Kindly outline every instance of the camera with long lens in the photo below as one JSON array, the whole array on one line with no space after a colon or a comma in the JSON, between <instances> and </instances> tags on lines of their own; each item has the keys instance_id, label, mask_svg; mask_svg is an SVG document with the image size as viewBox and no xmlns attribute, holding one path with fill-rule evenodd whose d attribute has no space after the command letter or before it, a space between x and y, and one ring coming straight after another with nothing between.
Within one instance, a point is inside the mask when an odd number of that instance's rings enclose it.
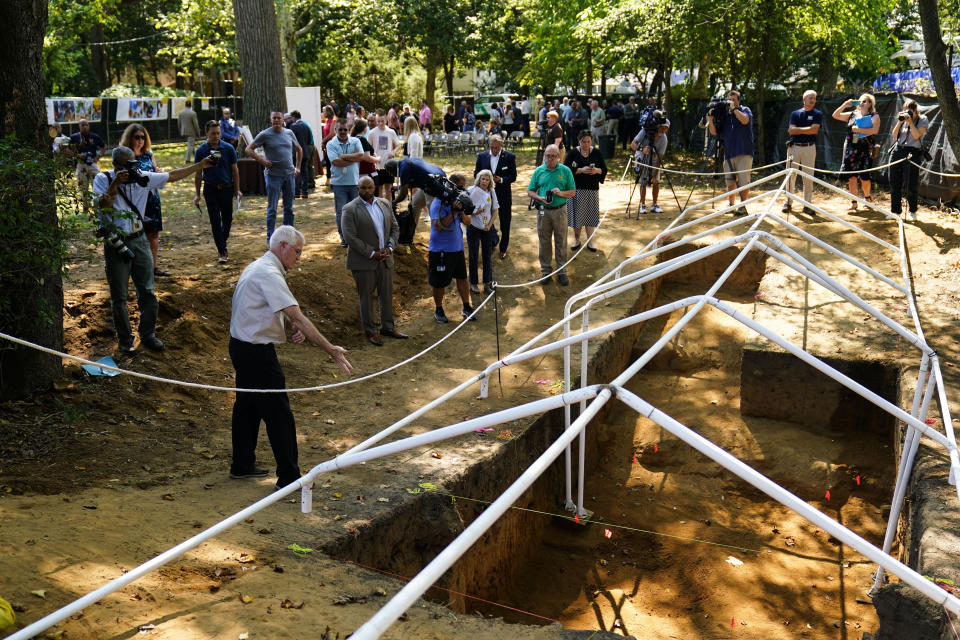
<instances>
[{"instance_id":1,"label":"camera with long lens","mask_svg":"<svg viewBox=\"0 0 960 640\"><path fill-rule=\"evenodd\" d=\"M897 117L899 121L904 121L911 118L911 113L908 111L904 111L899 113Z\"/></svg>"},{"instance_id":2,"label":"camera with long lens","mask_svg":"<svg viewBox=\"0 0 960 640\"><path fill-rule=\"evenodd\" d=\"M135 258L135 254L125 243L122 235L114 229L103 227L99 227L96 232L96 236L105 238L106 243L124 258L131 260Z\"/></svg>"},{"instance_id":3,"label":"camera with long lens","mask_svg":"<svg viewBox=\"0 0 960 640\"><path fill-rule=\"evenodd\" d=\"M129 178L129 182L138 184L141 187L146 187L149 183L149 178L141 170L139 164L136 160L129 160L124 164L124 169L128 172Z\"/></svg>"},{"instance_id":4,"label":"camera with long lens","mask_svg":"<svg viewBox=\"0 0 960 640\"><path fill-rule=\"evenodd\" d=\"M537 200L533 202L534 208L542 211L545 208L550 208L553 203L554 194L552 191L548 191L542 196L546 202L542 202Z\"/></svg>"},{"instance_id":5,"label":"camera with long lens","mask_svg":"<svg viewBox=\"0 0 960 640\"><path fill-rule=\"evenodd\" d=\"M712 116L718 139L723 137L723 131L726 121L729 116L730 104L730 100L719 98L715 98L707 105L707 115Z\"/></svg>"}]
</instances>

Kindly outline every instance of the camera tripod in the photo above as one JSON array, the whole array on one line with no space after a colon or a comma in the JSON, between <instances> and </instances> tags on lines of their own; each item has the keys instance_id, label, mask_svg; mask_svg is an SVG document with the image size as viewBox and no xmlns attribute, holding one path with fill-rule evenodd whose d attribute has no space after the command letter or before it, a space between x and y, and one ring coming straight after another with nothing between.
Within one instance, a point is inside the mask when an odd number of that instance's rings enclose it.
<instances>
[{"instance_id":1,"label":"camera tripod","mask_svg":"<svg viewBox=\"0 0 960 640\"><path fill-rule=\"evenodd\" d=\"M648 144L650 152L646 154L642 154L640 158L636 163L635 180L632 186L625 211L628 218L629 216L633 197L638 185L643 189L651 183L654 172L658 170L662 165L662 158L656 148L651 134L648 130ZM683 210L679 202L676 192L668 175L664 174L664 178L667 182L680 210ZM639 220L640 212L640 204L634 220ZM654 166L652 162L655 158L657 164Z\"/></svg>"},{"instance_id":2,"label":"camera tripod","mask_svg":"<svg viewBox=\"0 0 960 640\"><path fill-rule=\"evenodd\" d=\"M710 136L708 132L705 137L704 146L704 156L697 170L698 174L704 173L708 164L712 159L712 191L711 198L716 197L717 183L725 172L724 166L725 154L724 141L722 137L715 136L712 150ZM697 175L681 211L685 209L703 176ZM732 171L732 167L727 162L729 171L734 177L734 181L739 189L739 176Z\"/></svg>"}]
</instances>

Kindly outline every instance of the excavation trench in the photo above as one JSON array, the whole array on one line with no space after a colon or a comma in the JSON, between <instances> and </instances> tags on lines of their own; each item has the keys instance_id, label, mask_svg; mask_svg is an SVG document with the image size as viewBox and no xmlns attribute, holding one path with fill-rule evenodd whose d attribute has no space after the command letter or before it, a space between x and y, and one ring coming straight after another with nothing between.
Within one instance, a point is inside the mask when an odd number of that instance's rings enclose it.
<instances>
[{"instance_id":1,"label":"excavation trench","mask_svg":"<svg viewBox=\"0 0 960 640\"><path fill-rule=\"evenodd\" d=\"M562 457L524 496L445 576L440 589L426 594L460 612L477 612L528 625L558 621L569 630L597 630L645 638L768 638L772 637L855 638L878 623L873 606L862 597L870 582L872 564L621 403L612 400L587 428L585 507L594 513L590 522L573 523L563 508L564 480ZM627 385L633 392L876 544L881 543L894 479L893 422L889 416L794 357L777 350L724 313L708 306ZM544 414L490 458L468 468L436 492L416 496L385 517L325 546L326 553L402 575L412 575L432 559L544 450L563 429L563 411ZM588 382L609 381L680 319L684 309L619 332L591 346ZM737 253L730 250L646 285L636 300L632 313L705 291ZM763 255L749 255L717 296L749 316L766 267ZM829 363L893 402L899 402L899 369L883 362L834 360ZM496 602L513 608L494 606L461 594Z\"/></svg>"}]
</instances>

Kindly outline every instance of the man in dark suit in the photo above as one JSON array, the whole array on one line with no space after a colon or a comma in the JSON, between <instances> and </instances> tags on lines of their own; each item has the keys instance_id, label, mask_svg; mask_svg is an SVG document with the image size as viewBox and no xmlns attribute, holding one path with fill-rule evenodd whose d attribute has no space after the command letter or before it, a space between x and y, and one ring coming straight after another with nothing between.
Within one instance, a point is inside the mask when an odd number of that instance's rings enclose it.
<instances>
[{"instance_id":1,"label":"man in dark suit","mask_svg":"<svg viewBox=\"0 0 960 640\"><path fill-rule=\"evenodd\" d=\"M490 170L494 177L496 195L499 205L499 216L501 229L501 238L499 244L500 258L505 260L509 246L512 202L511 189L512 183L516 181L517 175L516 158L514 154L503 149L503 141L500 135L492 135L489 140L490 150L479 153L476 160L474 176L483 170Z\"/></svg>"},{"instance_id":2,"label":"man in dark suit","mask_svg":"<svg viewBox=\"0 0 960 640\"><path fill-rule=\"evenodd\" d=\"M348 247L346 262L347 269L351 270L357 286L361 321L368 341L375 346L382 346L381 334L402 340L409 337L395 329L392 312L392 292L393 248L398 242L399 229L388 201L375 197L375 182L368 176L364 176L358 183L359 196L343 207L341 224L344 239ZM372 316L372 297L374 290L379 296L380 326L379 332Z\"/></svg>"}]
</instances>

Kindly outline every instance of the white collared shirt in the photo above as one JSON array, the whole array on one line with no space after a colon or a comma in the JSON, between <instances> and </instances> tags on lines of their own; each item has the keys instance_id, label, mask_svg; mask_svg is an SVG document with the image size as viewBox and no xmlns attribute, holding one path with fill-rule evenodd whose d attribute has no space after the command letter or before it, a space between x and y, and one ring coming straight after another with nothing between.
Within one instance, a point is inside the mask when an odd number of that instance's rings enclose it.
<instances>
[{"instance_id":1,"label":"white collared shirt","mask_svg":"<svg viewBox=\"0 0 960 640\"><path fill-rule=\"evenodd\" d=\"M491 152L490 156L490 160L491 172L495 175L499 162L500 158L502 154L502 150L501 153L496 155Z\"/></svg>"},{"instance_id":2,"label":"white collared shirt","mask_svg":"<svg viewBox=\"0 0 960 640\"><path fill-rule=\"evenodd\" d=\"M230 330L231 337L254 344L282 343L286 341L283 309L299 304L290 291L285 279L285 269L277 256L272 251L268 252L247 266L242 273L237 283L233 297Z\"/></svg>"},{"instance_id":3,"label":"white collared shirt","mask_svg":"<svg viewBox=\"0 0 960 640\"><path fill-rule=\"evenodd\" d=\"M368 203L361 198L361 200L365 206L370 216L378 235L379 244L378 249L386 246L385 241L385 223L382 211L375 197L372 203Z\"/></svg>"}]
</instances>

